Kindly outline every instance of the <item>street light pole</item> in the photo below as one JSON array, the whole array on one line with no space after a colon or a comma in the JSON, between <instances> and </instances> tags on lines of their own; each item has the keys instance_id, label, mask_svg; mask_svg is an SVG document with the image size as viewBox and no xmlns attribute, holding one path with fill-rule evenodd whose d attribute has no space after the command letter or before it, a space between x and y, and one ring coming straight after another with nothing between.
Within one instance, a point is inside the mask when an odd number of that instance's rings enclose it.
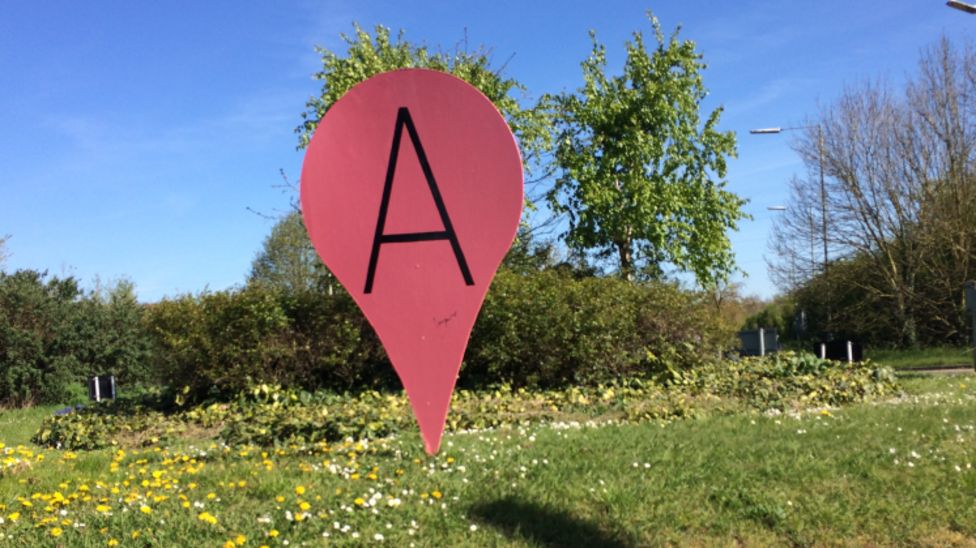
<instances>
[{"instance_id":1,"label":"street light pole","mask_svg":"<svg viewBox=\"0 0 976 548\"><path fill-rule=\"evenodd\" d=\"M832 323L831 296L828 269L829 262L828 245L827 213L826 204L827 198L824 173L825 157L825 145L824 134L822 125L816 125L788 127L784 128L778 127L761 128L749 130L751 134L777 134L787 131L817 128L819 178L821 209L821 225L823 252L823 264L822 269L826 287L826 308L827 316L826 329L829 335L830 327Z\"/></svg>"}]
</instances>

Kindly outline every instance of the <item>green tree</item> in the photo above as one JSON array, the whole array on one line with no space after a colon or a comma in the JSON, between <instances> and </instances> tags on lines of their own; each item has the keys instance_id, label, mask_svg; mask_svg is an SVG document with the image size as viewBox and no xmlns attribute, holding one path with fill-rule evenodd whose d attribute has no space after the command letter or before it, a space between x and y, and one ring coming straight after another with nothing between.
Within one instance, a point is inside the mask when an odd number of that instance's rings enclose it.
<instances>
[{"instance_id":1,"label":"green tree","mask_svg":"<svg viewBox=\"0 0 976 548\"><path fill-rule=\"evenodd\" d=\"M27 270L20 270L11 274L0 273L0 407L20 407L39 402L48 403L61 403L70 399L72 385L80 389L85 372L77 350L85 341L79 336L77 329L81 315L82 292L74 278L48 278L46 273Z\"/></svg>"},{"instance_id":2,"label":"green tree","mask_svg":"<svg viewBox=\"0 0 976 548\"><path fill-rule=\"evenodd\" d=\"M657 19L649 15L658 46L648 53L642 33L637 31L626 45L627 56L622 76L606 76L606 51L592 32L592 54L582 64L584 84L578 91L549 98L557 124L556 162L561 172L548 196L551 209L569 215L568 244L576 249L596 251L601 258L617 254L620 276L630 279L640 270L652 276L660 275L663 263L669 262L682 270L692 272L703 286L725 279L734 267L734 257L725 231L736 228L744 200L725 190L726 158L735 155L735 134L717 130L721 107L711 112L702 126L699 111L706 94L701 74L705 66L692 41L678 39L678 29L666 41Z\"/></svg>"},{"instance_id":3,"label":"green tree","mask_svg":"<svg viewBox=\"0 0 976 548\"><path fill-rule=\"evenodd\" d=\"M388 28L376 25L373 36L356 24L353 36L342 35L348 47L344 56L319 47L323 67L314 77L324 83L319 96L310 98L306 104L307 109L302 115L303 123L295 129L299 136L299 148L306 147L319 122L333 104L353 86L379 73L402 68L428 68L451 73L477 88L494 103L509 124L519 142L526 166L541 166L544 152L551 146L551 125L545 108L540 105L523 108L516 94L524 94L526 88L515 80L501 75L501 69L492 68L489 52L482 48L472 52L458 50L452 53L433 52L425 46L414 46L405 40L402 30L394 41Z\"/></svg>"},{"instance_id":4,"label":"green tree","mask_svg":"<svg viewBox=\"0 0 976 548\"><path fill-rule=\"evenodd\" d=\"M145 387L160 380L157 375L149 366L151 349L149 336L144 324L145 308L137 301L135 286L131 281L123 279L106 286L97 287L88 298L83 301L83 314L78 330L87 344L80 356L82 362L90 365L92 374L116 376L119 390L129 390L141 386Z\"/></svg>"},{"instance_id":5,"label":"green tree","mask_svg":"<svg viewBox=\"0 0 976 548\"><path fill-rule=\"evenodd\" d=\"M264 241L262 248L253 261L248 283L262 285L291 292L312 290L331 283L331 275L318 257L311 243L300 212L294 210L281 218Z\"/></svg>"}]
</instances>

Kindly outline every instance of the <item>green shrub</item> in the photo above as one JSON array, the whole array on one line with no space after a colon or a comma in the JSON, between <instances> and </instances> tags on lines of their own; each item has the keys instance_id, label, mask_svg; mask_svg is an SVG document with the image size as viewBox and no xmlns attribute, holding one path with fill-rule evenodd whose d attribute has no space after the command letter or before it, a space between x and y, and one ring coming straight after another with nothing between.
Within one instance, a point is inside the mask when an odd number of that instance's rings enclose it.
<instances>
[{"instance_id":1,"label":"green shrub","mask_svg":"<svg viewBox=\"0 0 976 548\"><path fill-rule=\"evenodd\" d=\"M577 277L555 269L518 274L504 269L496 277L473 331L459 383L468 388L506 383L516 386L545 387L607 383L623 377L643 376L668 367L680 369L696 366L708 357L716 356L722 334L717 321L699 295L668 284L631 284L615 278ZM168 300L147 307L146 324L155 341L153 361L161 375L176 382L171 388L189 387L188 397L197 402L214 395L229 397L255 383L281 384L307 390L351 390L399 388L399 383L372 328L345 291L285 291L255 284L246 288Z\"/></svg>"},{"instance_id":2,"label":"green shrub","mask_svg":"<svg viewBox=\"0 0 976 548\"><path fill-rule=\"evenodd\" d=\"M115 375L120 386L137 386L151 381L152 373L148 366L149 339L141 324L142 307L135 300L131 284L122 282L99 293L84 293L73 278L58 279L36 271L23 270L10 274L0 273L0 406L21 406L36 403L65 403L78 400L89 376L108 374Z\"/></svg>"},{"instance_id":3,"label":"green shrub","mask_svg":"<svg viewBox=\"0 0 976 548\"><path fill-rule=\"evenodd\" d=\"M198 297L186 296L148 306L145 324L154 341L152 356L155 369L177 388L186 386L191 399L201 399L209 395L231 395L247 387L251 380L272 381L287 377L289 361L295 350L288 345L289 324L275 291L253 286L243 290L208 293Z\"/></svg>"},{"instance_id":4,"label":"green shrub","mask_svg":"<svg viewBox=\"0 0 976 548\"><path fill-rule=\"evenodd\" d=\"M456 390L445 427L451 431L488 428L554 421L607 420L630 422L663 421L689 416L743 411L791 411L873 400L898 390L892 370L866 364L850 364L820 360L810 355L787 354L712 364L694 369L662 373L657 380L627 379L608 384L540 390L501 385L487 390ZM231 402L171 409L160 397L97 404L72 414L47 418L34 438L35 443L73 449L88 449L120 444L153 445L187 429L190 425L217 433L226 444L271 446L331 443L346 439L373 439L416 428L406 396L402 392L390 393L368 390L355 393L309 392L263 384L244 390Z\"/></svg>"},{"instance_id":5,"label":"green shrub","mask_svg":"<svg viewBox=\"0 0 976 548\"><path fill-rule=\"evenodd\" d=\"M667 367L682 369L694 366L717 355L722 336L716 318L697 294L681 290L672 284L656 283L634 284L614 278L587 277L579 279L554 269L525 275L501 271L496 277L474 329L461 373L461 385L470 386L505 382L518 386L543 387L606 383L620 378L646 375Z\"/></svg>"}]
</instances>

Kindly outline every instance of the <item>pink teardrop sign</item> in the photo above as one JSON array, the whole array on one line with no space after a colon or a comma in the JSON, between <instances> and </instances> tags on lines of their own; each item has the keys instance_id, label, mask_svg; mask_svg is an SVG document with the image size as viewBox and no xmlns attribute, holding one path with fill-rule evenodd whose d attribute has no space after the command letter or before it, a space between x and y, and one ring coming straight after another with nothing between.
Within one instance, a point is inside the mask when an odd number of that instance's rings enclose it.
<instances>
[{"instance_id":1,"label":"pink teardrop sign","mask_svg":"<svg viewBox=\"0 0 976 548\"><path fill-rule=\"evenodd\" d=\"M510 128L493 104L476 88L449 74L423 69L407 69L379 74L353 87L327 111L314 133L305 155L301 180L301 206L306 227L320 257L356 301L378 335L408 395L429 455L438 451L455 383L471 331L496 270L515 237L523 202L522 160Z\"/></svg>"}]
</instances>

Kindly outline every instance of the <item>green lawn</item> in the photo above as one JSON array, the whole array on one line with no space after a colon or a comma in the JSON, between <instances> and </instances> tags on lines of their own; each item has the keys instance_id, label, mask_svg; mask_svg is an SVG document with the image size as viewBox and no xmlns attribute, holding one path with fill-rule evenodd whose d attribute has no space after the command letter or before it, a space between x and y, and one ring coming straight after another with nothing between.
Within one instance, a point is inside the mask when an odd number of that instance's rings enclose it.
<instances>
[{"instance_id":1,"label":"green lawn","mask_svg":"<svg viewBox=\"0 0 976 548\"><path fill-rule=\"evenodd\" d=\"M910 350L892 349L865 349L865 357L877 363L897 369L923 368L945 366L973 366L973 353L971 348L945 347L934 347L923 349Z\"/></svg>"},{"instance_id":2,"label":"green lawn","mask_svg":"<svg viewBox=\"0 0 976 548\"><path fill-rule=\"evenodd\" d=\"M449 435L436 458L425 457L417 434L361 445L353 442L309 449L233 449L189 438L165 448L74 453L35 448L13 449L50 409L3 412L0 416L0 440L6 443L6 470L0 478L1 545L102 546L186 545L187 538L204 547L242 541L245 546L356 544L379 542L395 545L631 546L669 544L881 544L947 544L976 542L976 469L976 389L969 375L946 378L913 378L902 381L906 394L895 401L792 416L754 413L676 421L666 424L581 426L572 423Z\"/></svg>"}]
</instances>

